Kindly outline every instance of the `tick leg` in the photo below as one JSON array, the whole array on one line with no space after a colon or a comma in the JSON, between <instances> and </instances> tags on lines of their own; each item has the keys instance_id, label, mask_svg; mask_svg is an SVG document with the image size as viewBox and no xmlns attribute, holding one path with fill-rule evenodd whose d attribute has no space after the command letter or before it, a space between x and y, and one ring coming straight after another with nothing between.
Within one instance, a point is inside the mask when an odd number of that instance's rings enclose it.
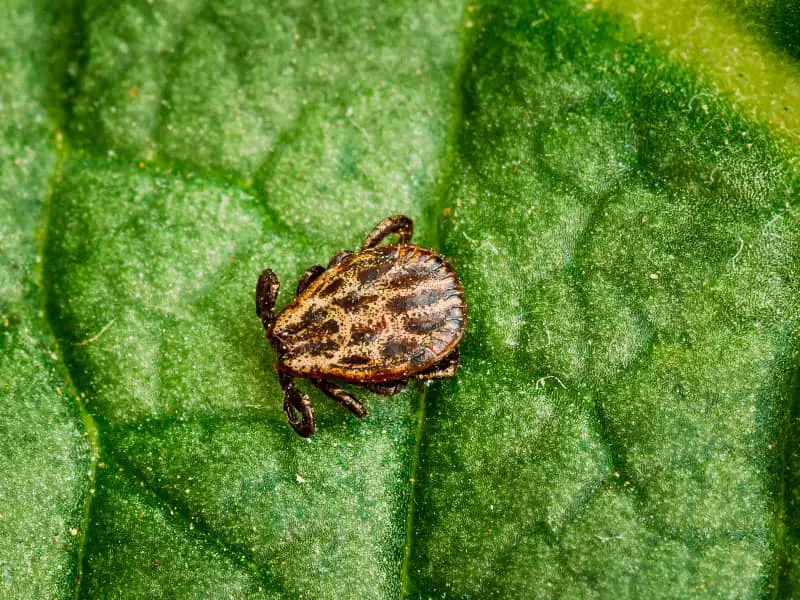
<instances>
[{"instance_id":1,"label":"tick leg","mask_svg":"<svg viewBox=\"0 0 800 600\"><path fill-rule=\"evenodd\" d=\"M330 261L327 268L335 267L339 265L347 258L353 254L353 252L346 250L340 250Z\"/></svg>"},{"instance_id":2,"label":"tick leg","mask_svg":"<svg viewBox=\"0 0 800 600\"><path fill-rule=\"evenodd\" d=\"M280 286L277 276L269 269L265 269L260 276L257 283L256 294L256 312L267 332L275 317L273 310Z\"/></svg>"},{"instance_id":3,"label":"tick leg","mask_svg":"<svg viewBox=\"0 0 800 600\"><path fill-rule=\"evenodd\" d=\"M365 389L374 393L385 396L391 396L400 393L406 386L408 382L407 380L401 380L399 381L391 381L379 383L367 383L360 385Z\"/></svg>"},{"instance_id":4,"label":"tick leg","mask_svg":"<svg viewBox=\"0 0 800 600\"><path fill-rule=\"evenodd\" d=\"M310 284L324 272L325 268L320 265L314 265L306 270L299 280L297 286L296 295L302 294Z\"/></svg>"},{"instance_id":5,"label":"tick leg","mask_svg":"<svg viewBox=\"0 0 800 600\"><path fill-rule=\"evenodd\" d=\"M279 373L279 382L284 392L284 411L291 427L302 437L310 437L315 432L315 427L312 404L306 394L296 387L291 377L283 373Z\"/></svg>"},{"instance_id":6,"label":"tick leg","mask_svg":"<svg viewBox=\"0 0 800 600\"><path fill-rule=\"evenodd\" d=\"M436 364L424 371L414 374L413 377L418 380L425 380L444 379L452 377L456 374L460 361L459 349L456 349Z\"/></svg>"},{"instance_id":7,"label":"tick leg","mask_svg":"<svg viewBox=\"0 0 800 600\"><path fill-rule=\"evenodd\" d=\"M313 379L312 383L327 396L335 400L360 418L366 416L367 412L362 403L345 389L334 383L325 380Z\"/></svg>"},{"instance_id":8,"label":"tick leg","mask_svg":"<svg viewBox=\"0 0 800 600\"><path fill-rule=\"evenodd\" d=\"M413 234L413 222L409 217L402 215L395 215L382 220L366 237L360 249L365 250L373 247L379 244L385 238L389 235L397 233L398 237L398 243L405 244L410 242Z\"/></svg>"}]
</instances>

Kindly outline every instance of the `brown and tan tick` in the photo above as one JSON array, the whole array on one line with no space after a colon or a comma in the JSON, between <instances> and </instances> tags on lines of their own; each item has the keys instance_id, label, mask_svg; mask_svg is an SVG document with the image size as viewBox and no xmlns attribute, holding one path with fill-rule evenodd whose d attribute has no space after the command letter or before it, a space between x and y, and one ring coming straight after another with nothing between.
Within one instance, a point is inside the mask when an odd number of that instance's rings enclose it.
<instances>
[{"instance_id":1,"label":"brown and tan tick","mask_svg":"<svg viewBox=\"0 0 800 600\"><path fill-rule=\"evenodd\" d=\"M459 362L459 345L466 326L466 304L459 279L443 257L434 251L411 244L413 224L409 217L398 215L384 219L366 238L358 252L343 250L337 253L326 267L313 265L301 276L294 299L276 315L273 311L279 288L277 276L268 268L259 277L256 290L256 312L277 355L276 369L284 395L284 411L290 424L299 435L309 438L315 431L313 408L308 396L295 386L294 378L304 378L360 418L367 414L363 404L341 385L350 384L383 395L392 395L401 391L410 379L422 380L445 379L455 375ZM397 244L379 245L388 235L397 234Z\"/></svg>"}]
</instances>

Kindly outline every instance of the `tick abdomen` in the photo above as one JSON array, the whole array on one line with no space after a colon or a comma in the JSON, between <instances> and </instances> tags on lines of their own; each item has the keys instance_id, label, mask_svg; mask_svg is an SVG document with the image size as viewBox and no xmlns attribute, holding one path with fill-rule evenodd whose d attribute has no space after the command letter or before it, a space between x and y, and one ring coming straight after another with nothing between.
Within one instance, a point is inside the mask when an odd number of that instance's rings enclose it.
<instances>
[{"instance_id":1,"label":"tick abdomen","mask_svg":"<svg viewBox=\"0 0 800 600\"><path fill-rule=\"evenodd\" d=\"M455 273L442 257L431 250L412 245L381 246L352 254L339 265L327 270L315 280L277 316L273 331L280 350L278 368L300 377L331 378L356 382L379 382L406 378L433 366L457 346L463 334L466 314L462 288Z\"/></svg>"}]
</instances>

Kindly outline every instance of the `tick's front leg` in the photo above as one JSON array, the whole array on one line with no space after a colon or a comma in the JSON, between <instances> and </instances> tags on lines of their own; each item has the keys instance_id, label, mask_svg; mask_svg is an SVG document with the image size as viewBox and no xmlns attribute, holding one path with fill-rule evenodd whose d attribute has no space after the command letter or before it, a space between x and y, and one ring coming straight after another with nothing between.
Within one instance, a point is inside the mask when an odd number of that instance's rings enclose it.
<instances>
[{"instance_id":1,"label":"tick's front leg","mask_svg":"<svg viewBox=\"0 0 800 600\"><path fill-rule=\"evenodd\" d=\"M377 245L389 235L397 233L398 237L398 244L405 244L410 243L413 233L413 223L411 219L404 215L395 215L385 219L378 224L371 233L368 234L361 247L362 251L373 247Z\"/></svg>"},{"instance_id":2,"label":"tick's front leg","mask_svg":"<svg viewBox=\"0 0 800 600\"><path fill-rule=\"evenodd\" d=\"M299 280L296 291L296 295L302 294L310 284L322 274L326 269L320 265L314 265L306 270Z\"/></svg>"},{"instance_id":3,"label":"tick's front leg","mask_svg":"<svg viewBox=\"0 0 800 600\"><path fill-rule=\"evenodd\" d=\"M284 393L284 411L288 421L292 428L302 437L310 437L315 432L315 425L313 411L313 407L308 397L296 387L292 378L284 373L279 373L279 381Z\"/></svg>"},{"instance_id":4,"label":"tick's front leg","mask_svg":"<svg viewBox=\"0 0 800 600\"><path fill-rule=\"evenodd\" d=\"M269 328L275 317L273 310L280 286L278 279L274 272L269 269L265 269L260 276L257 283L256 292L256 312L267 332Z\"/></svg>"},{"instance_id":5,"label":"tick's front leg","mask_svg":"<svg viewBox=\"0 0 800 600\"><path fill-rule=\"evenodd\" d=\"M315 379L311 381L319 390L345 407L358 417L362 418L366 416L367 412L362 403L345 389L338 385L329 381L323 380Z\"/></svg>"}]
</instances>

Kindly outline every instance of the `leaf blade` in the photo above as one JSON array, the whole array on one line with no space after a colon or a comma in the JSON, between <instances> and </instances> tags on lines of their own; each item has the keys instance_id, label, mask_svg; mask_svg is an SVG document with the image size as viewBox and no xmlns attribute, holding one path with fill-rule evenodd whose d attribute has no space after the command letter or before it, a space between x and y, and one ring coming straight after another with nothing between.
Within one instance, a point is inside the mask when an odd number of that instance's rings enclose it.
<instances>
[{"instance_id":1,"label":"leaf blade","mask_svg":"<svg viewBox=\"0 0 800 600\"><path fill-rule=\"evenodd\" d=\"M427 427L418 545L414 562L417 594L446 593L462 597L518 597L600 595L657 597L708 594L770 595L782 561L774 497L765 492L779 476L779 462L771 444L791 404L796 346L792 329L797 313L791 273L798 246L794 219L783 210L798 181L765 129L743 121L728 104L616 23L573 6L542 2L524 7L488 3L473 13L476 34L473 67L465 84L465 129L458 143L458 177L449 194L453 212L445 244L472 295L472 323L461 376L434 399ZM707 108L686 112L687 100L702 92ZM778 221L780 233L761 235ZM741 254L737 235L748 241ZM765 294L764 279L776 282Z\"/></svg>"}]
</instances>

